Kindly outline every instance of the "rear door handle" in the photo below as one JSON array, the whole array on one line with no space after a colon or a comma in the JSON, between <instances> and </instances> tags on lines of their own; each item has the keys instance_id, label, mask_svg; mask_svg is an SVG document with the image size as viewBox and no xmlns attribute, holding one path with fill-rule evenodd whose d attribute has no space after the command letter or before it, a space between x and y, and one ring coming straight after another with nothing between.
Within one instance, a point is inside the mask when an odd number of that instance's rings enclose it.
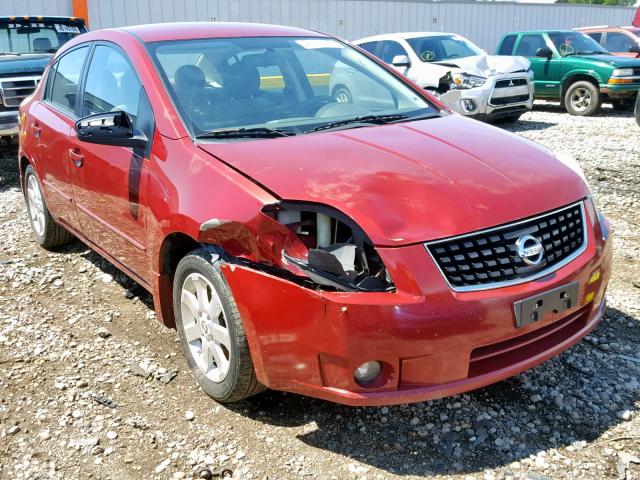
<instances>
[{"instance_id":1,"label":"rear door handle","mask_svg":"<svg viewBox=\"0 0 640 480\"><path fill-rule=\"evenodd\" d=\"M34 122L31 126L31 128L34 134L35 138L40 138L41 132L41 127L40 127L38 122Z\"/></svg>"},{"instance_id":2,"label":"rear door handle","mask_svg":"<svg viewBox=\"0 0 640 480\"><path fill-rule=\"evenodd\" d=\"M68 150L68 151L70 159L74 162L75 166L80 167L83 165L84 157L77 148L72 148Z\"/></svg>"}]
</instances>

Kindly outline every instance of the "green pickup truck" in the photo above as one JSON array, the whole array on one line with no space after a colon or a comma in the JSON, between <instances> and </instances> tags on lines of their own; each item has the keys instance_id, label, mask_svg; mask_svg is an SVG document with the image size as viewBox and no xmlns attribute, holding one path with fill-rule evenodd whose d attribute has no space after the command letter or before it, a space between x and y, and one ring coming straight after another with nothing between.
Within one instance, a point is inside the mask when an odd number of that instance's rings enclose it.
<instances>
[{"instance_id":1,"label":"green pickup truck","mask_svg":"<svg viewBox=\"0 0 640 480\"><path fill-rule=\"evenodd\" d=\"M613 56L587 35L576 31L552 30L548 31L529 31L506 34L502 39L498 48L498 55L510 55L523 56L529 59L534 73L535 98L559 100L570 114L584 116L593 115L598 112L604 99L610 102L616 107L632 105L640 86L640 59Z\"/></svg>"},{"instance_id":2,"label":"green pickup truck","mask_svg":"<svg viewBox=\"0 0 640 480\"><path fill-rule=\"evenodd\" d=\"M43 16L8 16L0 18L0 139L4 144L16 139L18 131L18 108L23 99L31 94L37 85L43 72L53 55L61 45L75 36L87 31L84 20L76 18Z\"/></svg>"}]
</instances>

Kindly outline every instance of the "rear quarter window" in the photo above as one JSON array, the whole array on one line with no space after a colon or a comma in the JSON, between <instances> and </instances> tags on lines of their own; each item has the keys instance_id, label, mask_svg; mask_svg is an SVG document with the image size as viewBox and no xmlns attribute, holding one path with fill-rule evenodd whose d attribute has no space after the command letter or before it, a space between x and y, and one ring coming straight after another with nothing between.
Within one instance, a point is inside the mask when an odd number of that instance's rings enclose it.
<instances>
[{"instance_id":1,"label":"rear quarter window","mask_svg":"<svg viewBox=\"0 0 640 480\"><path fill-rule=\"evenodd\" d=\"M500 46L498 51L498 55L511 55L516 41L517 35L508 35L504 37L504 38Z\"/></svg>"}]
</instances>

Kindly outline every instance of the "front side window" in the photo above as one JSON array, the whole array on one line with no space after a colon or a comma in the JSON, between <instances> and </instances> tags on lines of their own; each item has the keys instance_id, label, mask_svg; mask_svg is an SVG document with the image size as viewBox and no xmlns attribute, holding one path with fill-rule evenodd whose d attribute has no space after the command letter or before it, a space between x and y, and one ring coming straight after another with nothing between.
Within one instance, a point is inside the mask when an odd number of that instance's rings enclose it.
<instances>
[{"instance_id":1,"label":"front side window","mask_svg":"<svg viewBox=\"0 0 640 480\"><path fill-rule=\"evenodd\" d=\"M600 43L602 36L602 32L590 32L586 34L597 42Z\"/></svg>"},{"instance_id":2,"label":"front side window","mask_svg":"<svg viewBox=\"0 0 640 480\"><path fill-rule=\"evenodd\" d=\"M23 53L53 53L57 51L60 46L81 33L86 32L86 27L73 23L49 23L27 21L0 23L0 52Z\"/></svg>"},{"instance_id":3,"label":"front side window","mask_svg":"<svg viewBox=\"0 0 640 480\"><path fill-rule=\"evenodd\" d=\"M361 48L372 54L376 54L376 49L379 42L375 41L373 42L367 42L357 45Z\"/></svg>"},{"instance_id":4,"label":"front side window","mask_svg":"<svg viewBox=\"0 0 640 480\"><path fill-rule=\"evenodd\" d=\"M386 69L356 50L334 39L302 37L253 37L170 41L153 43L148 48L188 128L197 136L205 137L216 131L234 129L251 129L286 135L302 134L326 128L337 121L341 122L372 115L381 116L380 122L387 121L388 115L395 115L390 120L401 120L431 114L438 114L438 110L420 95ZM336 97L336 92L348 92L347 96Z\"/></svg>"},{"instance_id":5,"label":"front side window","mask_svg":"<svg viewBox=\"0 0 640 480\"><path fill-rule=\"evenodd\" d=\"M141 93L141 83L127 60L118 50L110 46L98 45L95 49L88 70L82 108L82 116L115 111L123 111L127 113L134 119L138 116L138 106Z\"/></svg>"},{"instance_id":6,"label":"front side window","mask_svg":"<svg viewBox=\"0 0 640 480\"><path fill-rule=\"evenodd\" d=\"M541 48L547 47L546 42L544 38L541 34L526 34L528 35L523 35L517 48L515 54L519 56L530 57L535 57L537 52Z\"/></svg>"},{"instance_id":7,"label":"front side window","mask_svg":"<svg viewBox=\"0 0 640 480\"><path fill-rule=\"evenodd\" d=\"M608 32L606 36L604 48L611 52L628 52L630 47L634 44L629 36L619 32Z\"/></svg>"},{"instance_id":8,"label":"front side window","mask_svg":"<svg viewBox=\"0 0 640 480\"><path fill-rule=\"evenodd\" d=\"M49 100L53 104L72 114L75 112L76 101L78 94L80 78L84 63L89 50L88 45L71 51L60 58L56 63L55 70L52 67L53 80Z\"/></svg>"},{"instance_id":9,"label":"front side window","mask_svg":"<svg viewBox=\"0 0 640 480\"><path fill-rule=\"evenodd\" d=\"M395 56L402 55L407 55L407 53L400 43L394 41L386 40L381 43L380 55L380 59L386 63L391 64Z\"/></svg>"},{"instance_id":10,"label":"front side window","mask_svg":"<svg viewBox=\"0 0 640 480\"><path fill-rule=\"evenodd\" d=\"M407 39L407 41L420 59L424 62L434 62L462 58L485 54L481 49L463 37L456 35L435 35L433 36L419 37Z\"/></svg>"},{"instance_id":11,"label":"front side window","mask_svg":"<svg viewBox=\"0 0 640 480\"><path fill-rule=\"evenodd\" d=\"M593 39L587 35L579 32L567 31L562 31L560 32L550 32L548 35L561 56L565 56L587 54L604 54L609 53Z\"/></svg>"}]
</instances>

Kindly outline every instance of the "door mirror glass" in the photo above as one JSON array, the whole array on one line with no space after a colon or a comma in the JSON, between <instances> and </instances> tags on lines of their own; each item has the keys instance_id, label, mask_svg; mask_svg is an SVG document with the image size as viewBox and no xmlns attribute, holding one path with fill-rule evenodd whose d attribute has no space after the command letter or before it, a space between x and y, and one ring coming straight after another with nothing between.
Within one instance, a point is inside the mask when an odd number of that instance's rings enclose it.
<instances>
[{"instance_id":1,"label":"door mirror glass","mask_svg":"<svg viewBox=\"0 0 640 480\"><path fill-rule=\"evenodd\" d=\"M542 47L542 48L537 49L536 54L537 57L550 58L552 57L552 52L550 48L546 47Z\"/></svg>"},{"instance_id":2,"label":"door mirror glass","mask_svg":"<svg viewBox=\"0 0 640 480\"><path fill-rule=\"evenodd\" d=\"M629 48L629 52L633 53L640 54L640 45L631 45Z\"/></svg>"},{"instance_id":3,"label":"door mirror glass","mask_svg":"<svg viewBox=\"0 0 640 480\"><path fill-rule=\"evenodd\" d=\"M125 111L115 111L113 112L101 113L88 116L81 119L76 122L75 127L78 139L84 142L97 144L126 147L135 148L145 148L148 141L147 137L140 131L133 128L133 123L131 118Z\"/></svg>"},{"instance_id":4,"label":"door mirror glass","mask_svg":"<svg viewBox=\"0 0 640 480\"><path fill-rule=\"evenodd\" d=\"M396 67L409 67L410 65L410 61L407 55L397 55L393 57L392 61L392 65Z\"/></svg>"}]
</instances>

